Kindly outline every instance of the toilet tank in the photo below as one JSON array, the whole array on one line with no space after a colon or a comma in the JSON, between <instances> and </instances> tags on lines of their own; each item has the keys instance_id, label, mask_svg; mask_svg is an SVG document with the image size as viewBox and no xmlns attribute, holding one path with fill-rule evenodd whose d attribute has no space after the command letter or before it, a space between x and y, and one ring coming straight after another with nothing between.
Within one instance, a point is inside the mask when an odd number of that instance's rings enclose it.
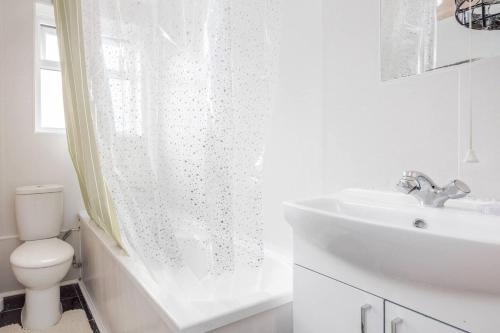
<instances>
[{"instance_id":1,"label":"toilet tank","mask_svg":"<svg viewBox=\"0 0 500 333\"><path fill-rule=\"evenodd\" d=\"M20 239L24 241L44 239L59 236L63 222L63 185L37 185L20 187L16 189L15 206L16 218L19 236Z\"/></svg>"}]
</instances>

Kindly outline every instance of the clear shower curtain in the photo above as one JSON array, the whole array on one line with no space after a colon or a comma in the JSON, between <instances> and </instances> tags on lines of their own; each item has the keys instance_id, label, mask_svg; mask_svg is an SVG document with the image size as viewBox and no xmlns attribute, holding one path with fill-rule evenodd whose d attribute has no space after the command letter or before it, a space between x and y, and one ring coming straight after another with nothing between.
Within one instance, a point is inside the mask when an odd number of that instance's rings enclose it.
<instances>
[{"instance_id":1,"label":"clear shower curtain","mask_svg":"<svg viewBox=\"0 0 500 333\"><path fill-rule=\"evenodd\" d=\"M191 278L200 280L248 268L255 269L261 266L263 259L263 227L261 181L266 123L270 111L276 44L275 40L276 7L272 0L87 0L81 2L83 38L86 70L97 143L103 174L115 205L125 247L143 261L158 281L167 277L166 271L183 270Z\"/></svg>"}]
</instances>

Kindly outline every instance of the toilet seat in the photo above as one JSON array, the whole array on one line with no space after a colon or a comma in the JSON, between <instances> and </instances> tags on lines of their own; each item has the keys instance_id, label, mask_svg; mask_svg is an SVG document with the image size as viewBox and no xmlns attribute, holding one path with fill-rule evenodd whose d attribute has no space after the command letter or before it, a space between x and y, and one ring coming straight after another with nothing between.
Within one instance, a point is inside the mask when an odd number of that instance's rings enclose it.
<instances>
[{"instance_id":1,"label":"toilet seat","mask_svg":"<svg viewBox=\"0 0 500 333\"><path fill-rule=\"evenodd\" d=\"M72 246L65 242L57 238L51 238L41 240L27 241L15 249L11 255L10 260L12 265L23 268L45 268L55 266L71 259L74 254L74 250Z\"/></svg>"}]
</instances>

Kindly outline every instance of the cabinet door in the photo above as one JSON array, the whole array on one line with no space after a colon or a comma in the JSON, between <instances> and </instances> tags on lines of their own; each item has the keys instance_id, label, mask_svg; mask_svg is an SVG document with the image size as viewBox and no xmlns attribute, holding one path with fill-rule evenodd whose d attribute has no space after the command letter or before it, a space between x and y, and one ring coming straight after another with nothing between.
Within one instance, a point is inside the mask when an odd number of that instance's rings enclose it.
<instances>
[{"instance_id":1,"label":"cabinet door","mask_svg":"<svg viewBox=\"0 0 500 333\"><path fill-rule=\"evenodd\" d=\"M294 333L383 333L383 300L379 298L299 266L295 265L294 270L294 296L293 309Z\"/></svg>"},{"instance_id":2,"label":"cabinet door","mask_svg":"<svg viewBox=\"0 0 500 333\"><path fill-rule=\"evenodd\" d=\"M385 332L388 333L459 333L466 332L448 325L410 310L387 301L385 303Z\"/></svg>"}]
</instances>

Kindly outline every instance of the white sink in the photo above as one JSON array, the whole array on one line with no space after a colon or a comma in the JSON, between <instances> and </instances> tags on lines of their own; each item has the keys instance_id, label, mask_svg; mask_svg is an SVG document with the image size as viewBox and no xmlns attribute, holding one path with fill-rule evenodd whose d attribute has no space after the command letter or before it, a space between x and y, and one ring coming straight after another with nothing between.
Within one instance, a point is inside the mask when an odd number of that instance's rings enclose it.
<instances>
[{"instance_id":1,"label":"white sink","mask_svg":"<svg viewBox=\"0 0 500 333\"><path fill-rule=\"evenodd\" d=\"M413 197L397 193L352 189L342 191L334 195L310 200L285 203L285 216L294 230L294 235L342 261L379 275L403 282L417 283L439 288L493 294L500 294L500 216L482 214L477 208L481 203L465 200L452 200L443 208L421 207ZM415 222L418 218L426 223L424 228L415 227Z\"/></svg>"}]
</instances>

